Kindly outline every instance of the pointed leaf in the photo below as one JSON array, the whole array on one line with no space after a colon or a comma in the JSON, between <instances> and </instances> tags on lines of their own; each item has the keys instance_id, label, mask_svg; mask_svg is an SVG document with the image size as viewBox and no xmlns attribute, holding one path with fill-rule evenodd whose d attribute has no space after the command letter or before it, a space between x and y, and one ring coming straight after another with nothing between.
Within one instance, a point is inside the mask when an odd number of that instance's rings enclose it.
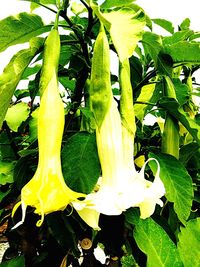
<instances>
[{"instance_id":1,"label":"pointed leaf","mask_svg":"<svg viewBox=\"0 0 200 267\"><path fill-rule=\"evenodd\" d=\"M125 215L128 222L134 226L133 235L138 246L147 256L147 265L145 266L152 267L158 266L161 267L179 267L183 266L179 256L178 251L175 245L161 226L156 223L152 218L148 218L144 220L139 218L139 217L133 209L129 209Z\"/></svg>"},{"instance_id":2,"label":"pointed leaf","mask_svg":"<svg viewBox=\"0 0 200 267\"><path fill-rule=\"evenodd\" d=\"M118 53L121 62L123 62L125 58L130 58L133 54L138 42L142 37L143 32L145 24L146 24L146 18L144 13L141 9L136 12L133 8L128 7L124 7L117 10L112 10L111 12L107 13L103 13L103 17L110 23L106 23L105 25L110 32L111 37L114 45Z\"/></svg>"},{"instance_id":3,"label":"pointed leaf","mask_svg":"<svg viewBox=\"0 0 200 267\"><path fill-rule=\"evenodd\" d=\"M47 25L45 27L40 16L33 14L29 14L25 12L24 12L14 16L10 16L0 21L0 52L4 51L6 49L10 46L21 43L28 42L31 38L39 35L45 32L49 31L52 26Z\"/></svg>"},{"instance_id":4,"label":"pointed leaf","mask_svg":"<svg viewBox=\"0 0 200 267\"><path fill-rule=\"evenodd\" d=\"M152 21L156 24L160 26L164 29L172 34L174 33L174 29L173 25L170 21L163 19L152 19Z\"/></svg>"},{"instance_id":5,"label":"pointed leaf","mask_svg":"<svg viewBox=\"0 0 200 267\"><path fill-rule=\"evenodd\" d=\"M157 154L150 153L148 157L157 159L160 164L161 169L160 173L160 177L164 184L166 191L166 197L169 201L174 203L174 209L180 221L181 221L184 225L190 214L193 198L193 191L192 180L190 176L184 166L174 157L170 155L164 154ZM157 170L157 166L153 160L149 164L154 174Z\"/></svg>"},{"instance_id":6,"label":"pointed leaf","mask_svg":"<svg viewBox=\"0 0 200 267\"><path fill-rule=\"evenodd\" d=\"M16 55L15 54L9 63L5 68L3 72L0 76L0 100L1 98L0 107L0 126L1 128L6 113L15 90L22 76L24 71L29 64L33 58L38 52L39 49L43 43L43 39L39 38L34 38L30 43L30 48L19 51Z\"/></svg>"},{"instance_id":7,"label":"pointed leaf","mask_svg":"<svg viewBox=\"0 0 200 267\"><path fill-rule=\"evenodd\" d=\"M74 190L78 192L90 193L93 189L99 177L100 173L100 165L97 152L96 141L95 135L84 132L81 132L74 135L68 139L62 151L62 164L63 174L66 182L69 187Z\"/></svg>"},{"instance_id":8,"label":"pointed leaf","mask_svg":"<svg viewBox=\"0 0 200 267\"><path fill-rule=\"evenodd\" d=\"M178 236L179 241L178 244L178 248L180 256L184 264L184 267L198 267L200 262L200 218L199 218L188 221L185 228L181 226L181 231Z\"/></svg>"},{"instance_id":9,"label":"pointed leaf","mask_svg":"<svg viewBox=\"0 0 200 267\"><path fill-rule=\"evenodd\" d=\"M22 102L21 102L14 105L8 109L5 119L9 127L12 131L16 132L18 131L18 127L22 124L21 123L27 119L29 115L29 109L27 104Z\"/></svg>"}]
</instances>

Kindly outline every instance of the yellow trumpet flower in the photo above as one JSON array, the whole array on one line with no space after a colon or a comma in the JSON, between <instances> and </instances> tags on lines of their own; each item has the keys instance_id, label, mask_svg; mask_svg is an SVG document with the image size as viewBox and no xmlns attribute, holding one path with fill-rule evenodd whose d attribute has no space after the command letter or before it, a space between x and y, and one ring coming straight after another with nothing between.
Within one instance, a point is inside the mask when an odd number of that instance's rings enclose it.
<instances>
[{"instance_id":1,"label":"yellow trumpet flower","mask_svg":"<svg viewBox=\"0 0 200 267\"><path fill-rule=\"evenodd\" d=\"M37 226L41 225L44 219L44 215L59 210L63 210L73 201L77 201L78 198L86 196L84 194L75 192L68 187L65 183L62 172L60 155L63 131L64 129L64 106L59 94L57 75L57 70L60 42L58 31L53 29L47 39L45 45L46 43L44 58L42 77L40 84L43 87L41 100L38 117L38 136L39 158L38 166L35 174L31 180L22 188L21 193L22 220L13 227L15 228L22 224L25 221L26 207L31 206L35 208L34 212L40 215L42 219L37 222ZM54 60L53 61L47 49L52 49L52 44L54 44L55 48L58 53L53 53ZM45 70L49 77L44 77ZM54 63L50 70L48 65ZM45 67L48 68L46 71Z\"/></svg>"}]
</instances>

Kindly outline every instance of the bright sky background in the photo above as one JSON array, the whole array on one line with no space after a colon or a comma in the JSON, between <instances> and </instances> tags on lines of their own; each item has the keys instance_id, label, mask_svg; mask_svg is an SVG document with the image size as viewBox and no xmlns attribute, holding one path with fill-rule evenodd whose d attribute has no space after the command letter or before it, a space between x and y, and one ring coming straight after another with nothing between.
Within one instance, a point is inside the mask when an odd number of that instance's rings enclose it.
<instances>
[{"instance_id":1,"label":"bright sky background","mask_svg":"<svg viewBox=\"0 0 200 267\"><path fill-rule=\"evenodd\" d=\"M192 0L188 1L184 0L137 0L136 3L142 7L151 18L163 18L171 21L174 23L175 29L177 29L177 25L181 23L185 18L190 18L191 22L191 28L196 31L200 31L200 21L199 16L200 4L200 0ZM0 0L0 20L10 15L14 15L25 11L29 12L30 3L28 2L16 0ZM10 47L4 52L0 54L0 74L4 67L9 61L11 57L19 48L14 47ZM44 22L51 20L50 16L51 12L47 11L43 8L39 8L36 12L43 17ZM159 31L159 27L156 27L155 30Z\"/></svg>"}]
</instances>

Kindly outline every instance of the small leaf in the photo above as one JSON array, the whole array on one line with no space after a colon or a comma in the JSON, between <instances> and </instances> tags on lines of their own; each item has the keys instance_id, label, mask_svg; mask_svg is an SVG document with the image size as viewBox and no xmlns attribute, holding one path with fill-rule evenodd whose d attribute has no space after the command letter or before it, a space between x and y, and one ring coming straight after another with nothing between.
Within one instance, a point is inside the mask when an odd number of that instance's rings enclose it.
<instances>
[{"instance_id":1,"label":"small leaf","mask_svg":"<svg viewBox=\"0 0 200 267\"><path fill-rule=\"evenodd\" d=\"M174 33L174 29L173 25L170 21L163 19L152 19L152 21L156 24L160 26L167 31L172 34Z\"/></svg>"},{"instance_id":2,"label":"small leaf","mask_svg":"<svg viewBox=\"0 0 200 267\"><path fill-rule=\"evenodd\" d=\"M147 256L147 262L146 266L151 267L159 266L160 267L181 267L183 266L179 256L178 251L175 245L161 226L156 223L152 218L148 218L144 220L139 218L138 214L133 209L129 209L125 214L127 221L134 226L133 235L138 246Z\"/></svg>"},{"instance_id":3,"label":"small leaf","mask_svg":"<svg viewBox=\"0 0 200 267\"><path fill-rule=\"evenodd\" d=\"M8 109L5 119L9 127L12 131L17 132L18 130L18 128L21 124L23 122L28 118L29 114L29 109L27 104L23 102L21 102L14 105Z\"/></svg>"},{"instance_id":4,"label":"small leaf","mask_svg":"<svg viewBox=\"0 0 200 267\"><path fill-rule=\"evenodd\" d=\"M13 172L15 164L14 160L13 162L6 162L0 161L0 185L5 185L7 183L13 183Z\"/></svg>"},{"instance_id":5,"label":"small leaf","mask_svg":"<svg viewBox=\"0 0 200 267\"><path fill-rule=\"evenodd\" d=\"M125 0L127 1L121 0L106 0L101 6L102 9L108 9L114 7L121 7L123 6L132 4L135 0Z\"/></svg>"},{"instance_id":6,"label":"small leaf","mask_svg":"<svg viewBox=\"0 0 200 267\"><path fill-rule=\"evenodd\" d=\"M99 177L100 173L100 165L97 152L96 141L95 135L84 132L81 132L74 135L68 139L62 151L62 168L64 177L67 184L70 188L78 192L89 193L92 191Z\"/></svg>"},{"instance_id":7,"label":"small leaf","mask_svg":"<svg viewBox=\"0 0 200 267\"><path fill-rule=\"evenodd\" d=\"M181 24L180 23L180 28L181 30L185 30L189 29L190 25L190 20L191 19L187 18L186 19L185 18Z\"/></svg>"},{"instance_id":8,"label":"small leaf","mask_svg":"<svg viewBox=\"0 0 200 267\"><path fill-rule=\"evenodd\" d=\"M145 114L146 111L148 107L148 103L151 99L153 95L155 89L156 83L150 83L148 84L143 86L141 90L141 92L139 96L136 101L142 103L134 104L135 116L141 121L143 121ZM146 102L147 104L144 103Z\"/></svg>"},{"instance_id":9,"label":"small leaf","mask_svg":"<svg viewBox=\"0 0 200 267\"><path fill-rule=\"evenodd\" d=\"M12 259L4 262L0 264L1 267L25 267L25 261L24 256L19 256L17 257Z\"/></svg>"},{"instance_id":10,"label":"small leaf","mask_svg":"<svg viewBox=\"0 0 200 267\"><path fill-rule=\"evenodd\" d=\"M166 192L166 197L169 201L174 203L174 209L180 221L185 224L190 214L193 198L194 193L193 192L192 180L190 176L184 166L174 157L170 155L164 154L157 154L150 153L148 157L157 159L160 164L160 177L165 186ZM155 174L157 167L154 161L149 162L150 167Z\"/></svg>"},{"instance_id":11,"label":"small leaf","mask_svg":"<svg viewBox=\"0 0 200 267\"><path fill-rule=\"evenodd\" d=\"M187 222L186 227L181 227L181 231L178 236L179 241L178 243L178 247L179 253L184 265L184 267L199 267L200 261L200 218L196 218Z\"/></svg>"},{"instance_id":12,"label":"small leaf","mask_svg":"<svg viewBox=\"0 0 200 267\"><path fill-rule=\"evenodd\" d=\"M21 43L28 42L29 42L30 39L50 30L51 26L47 25L45 27L40 16L33 14L29 14L24 12L14 16L10 16L0 21L0 52L4 51L6 49L10 46Z\"/></svg>"}]
</instances>

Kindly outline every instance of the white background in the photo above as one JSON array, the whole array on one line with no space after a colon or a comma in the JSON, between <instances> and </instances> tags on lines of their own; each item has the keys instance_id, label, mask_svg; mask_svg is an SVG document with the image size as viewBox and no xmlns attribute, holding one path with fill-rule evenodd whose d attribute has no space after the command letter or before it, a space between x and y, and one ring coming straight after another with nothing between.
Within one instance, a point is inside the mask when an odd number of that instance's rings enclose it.
<instances>
[{"instance_id":1,"label":"white background","mask_svg":"<svg viewBox=\"0 0 200 267\"><path fill-rule=\"evenodd\" d=\"M199 16L200 4L200 0L141 0L137 0L136 3L141 6L150 17L151 18L162 18L172 21L176 29L181 22L186 18L190 18L191 22L191 28L196 31L200 30L200 21ZM28 2L16 0L0 0L0 20L10 15L15 15L19 13L24 11L29 12L30 3ZM2 72L4 67L9 61L11 57L19 48L17 46L8 48L4 53L0 53L0 73ZM34 11L35 12L42 16L45 22L51 21L53 13L47 11L43 8L39 8ZM159 33L160 30L158 26L154 29Z\"/></svg>"}]
</instances>

